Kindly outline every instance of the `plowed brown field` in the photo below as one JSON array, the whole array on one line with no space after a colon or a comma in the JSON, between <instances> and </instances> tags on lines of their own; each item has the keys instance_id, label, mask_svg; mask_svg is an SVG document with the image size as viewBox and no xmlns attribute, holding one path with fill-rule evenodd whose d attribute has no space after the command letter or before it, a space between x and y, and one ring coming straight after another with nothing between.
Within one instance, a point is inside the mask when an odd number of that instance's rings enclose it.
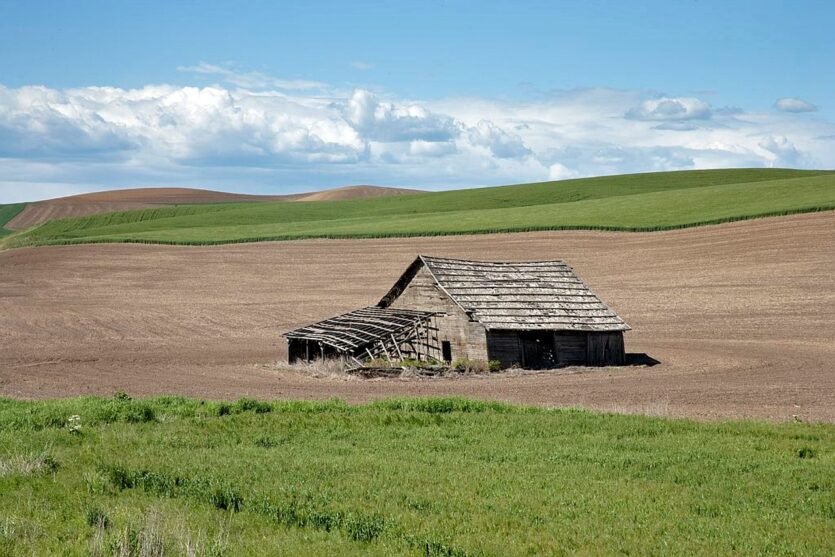
<instances>
[{"instance_id":1,"label":"plowed brown field","mask_svg":"<svg viewBox=\"0 0 835 557\"><path fill-rule=\"evenodd\" d=\"M0 396L37 398L123 391L136 395L172 393L215 398L259 397L342 398L353 402L400 395L461 395L539 405L577 405L601 409L709 418L746 417L835 421L835 211L659 233L562 232L380 240L313 240L200 248L133 245L98 245L15 250L0 253ZM490 260L567 259L583 279L635 328L626 334L627 352L646 353L662 363L656 366L566 370L530 374L438 379L367 380L317 377L271 365L284 360L286 353L281 331L377 301L417 253Z\"/></svg>"}]
</instances>

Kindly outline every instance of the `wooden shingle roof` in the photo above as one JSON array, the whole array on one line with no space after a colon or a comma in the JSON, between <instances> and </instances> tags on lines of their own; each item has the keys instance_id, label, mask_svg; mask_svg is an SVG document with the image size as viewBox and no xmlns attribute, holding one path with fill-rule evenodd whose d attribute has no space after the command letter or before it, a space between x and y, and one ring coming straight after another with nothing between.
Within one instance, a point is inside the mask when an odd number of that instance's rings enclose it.
<instances>
[{"instance_id":1,"label":"wooden shingle roof","mask_svg":"<svg viewBox=\"0 0 835 557\"><path fill-rule=\"evenodd\" d=\"M488 329L601 331L601 332L630 330L629 326L591 291L565 262L560 260L516 263L471 261L424 256L420 255L377 306L386 307L398 297L423 265L427 268L441 290L474 319Z\"/></svg>"}]
</instances>

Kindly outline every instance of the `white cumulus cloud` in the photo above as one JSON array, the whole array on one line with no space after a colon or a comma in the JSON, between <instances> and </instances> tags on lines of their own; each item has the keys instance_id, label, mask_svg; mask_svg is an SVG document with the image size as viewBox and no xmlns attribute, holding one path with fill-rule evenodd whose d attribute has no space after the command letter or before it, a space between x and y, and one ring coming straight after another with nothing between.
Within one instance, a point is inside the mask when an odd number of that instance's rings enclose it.
<instances>
[{"instance_id":1,"label":"white cumulus cloud","mask_svg":"<svg viewBox=\"0 0 835 557\"><path fill-rule=\"evenodd\" d=\"M484 120L480 120L475 126L469 129L468 134L470 142L474 145L485 147L495 156L499 158L514 158L523 157L531 154L530 149L526 147L521 137L515 133L506 131L498 127L490 121Z\"/></svg>"},{"instance_id":2,"label":"white cumulus cloud","mask_svg":"<svg viewBox=\"0 0 835 557\"><path fill-rule=\"evenodd\" d=\"M834 125L822 116L712 108L700 99L603 88L548 92L535 100L515 101L480 98L449 98L431 101L405 99L361 88L344 90L310 82L277 79L252 73L220 73L217 66L203 65L201 72L221 76L226 85L192 86L152 85L131 89L111 87L51 88L40 86L0 87L0 202L108 188L159 185L203 187L242 191L294 191L356 183L375 183L429 188L474 186L645 171L747 166L835 167Z\"/></svg>"}]
</instances>

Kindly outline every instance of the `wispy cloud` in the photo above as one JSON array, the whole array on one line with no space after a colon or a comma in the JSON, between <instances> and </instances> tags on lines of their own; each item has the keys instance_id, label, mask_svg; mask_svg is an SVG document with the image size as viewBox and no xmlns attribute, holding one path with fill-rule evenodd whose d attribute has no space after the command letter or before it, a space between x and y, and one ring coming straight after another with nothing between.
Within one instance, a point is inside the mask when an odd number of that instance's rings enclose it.
<instances>
[{"instance_id":1,"label":"wispy cloud","mask_svg":"<svg viewBox=\"0 0 835 557\"><path fill-rule=\"evenodd\" d=\"M351 63L351 67L358 70L363 71L367 71L372 69L376 66L374 64L364 61L360 60L356 60Z\"/></svg>"},{"instance_id":2,"label":"wispy cloud","mask_svg":"<svg viewBox=\"0 0 835 557\"><path fill-rule=\"evenodd\" d=\"M696 120L705 120L711 117L712 111L709 103L697 98L675 98L661 97L663 98L645 100L635 107L629 109L625 114L629 118L644 120L669 121Z\"/></svg>"},{"instance_id":3,"label":"wispy cloud","mask_svg":"<svg viewBox=\"0 0 835 557\"><path fill-rule=\"evenodd\" d=\"M508 183L642 171L747 166L835 167L831 138L835 135L835 125L821 116L714 108L701 99L604 88L552 91L536 101L512 101L483 98L451 98L432 101L408 100L363 89L341 90L308 80L287 80L203 63L189 72L217 76L223 83L202 87L151 85L135 89L104 87L57 89L38 86L7 88L0 85L0 202L21 198L28 182L32 196L46 196L51 183L59 194L122 186L181 185L256 191L302 189L356 183L379 183L430 188Z\"/></svg>"},{"instance_id":4,"label":"wispy cloud","mask_svg":"<svg viewBox=\"0 0 835 557\"><path fill-rule=\"evenodd\" d=\"M249 89L264 89L271 88L302 91L325 88L325 84L315 81L299 79L279 79L260 72L243 72L227 67L201 62L195 66L179 66L176 70L186 73L215 76L226 83Z\"/></svg>"},{"instance_id":5,"label":"wispy cloud","mask_svg":"<svg viewBox=\"0 0 835 557\"><path fill-rule=\"evenodd\" d=\"M776 109L782 112L796 113L809 112L814 112L818 110L817 106L802 99L794 97L784 97L776 100L774 105Z\"/></svg>"}]
</instances>

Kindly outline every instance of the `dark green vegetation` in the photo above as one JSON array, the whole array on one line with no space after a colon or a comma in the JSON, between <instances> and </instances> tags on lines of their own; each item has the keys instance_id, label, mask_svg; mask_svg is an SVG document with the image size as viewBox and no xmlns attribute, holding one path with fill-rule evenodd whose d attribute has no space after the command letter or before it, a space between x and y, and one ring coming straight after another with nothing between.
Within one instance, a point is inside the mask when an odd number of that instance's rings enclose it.
<instances>
[{"instance_id":1,"label":"dark green vegetation","mask_svg":"<svg viewBox=\"0 0 835 557\"><path fill-rule=\"evenodd\" d=\"M337 402L206 402L172 397L141 401L120 394L112 399L85 398L42 402L0 401L0 554L152 555L171 554L244 555L403 554L426 555L605 554L742 554L833 555L835 546L835 426L806 424L710 423L567 410L531 409L457 399L392 400L359 407Z\"/></svg>"},{"instance_id":2,"label":"dark green vegetation","mask_svg":"<svg viewBox=\"0 0 835 557\"><path fill-rule=\"evenodd\" d=\"M21 212L25 208L26 204L24 203L14 204L0 205L0 237L13 233L12 231L5 228L5 225Z\"/></svg>"},{"instance_id":3,"label":"dark green vegetation","mask_svg":"<svg viewBox=\"0 0 835 557\"><path fill-rule=\"evenodd\" d=\"M630 230L660 230L773 215L835 209L835 172L771 169L738 169L639 174L345 201L296 203L243 203L181 206L54 221L6 239L6 247L95 242L138 242L184 244L208 244L317 237L350 238L571 229Z\"/></svg>"}]
</instances>

